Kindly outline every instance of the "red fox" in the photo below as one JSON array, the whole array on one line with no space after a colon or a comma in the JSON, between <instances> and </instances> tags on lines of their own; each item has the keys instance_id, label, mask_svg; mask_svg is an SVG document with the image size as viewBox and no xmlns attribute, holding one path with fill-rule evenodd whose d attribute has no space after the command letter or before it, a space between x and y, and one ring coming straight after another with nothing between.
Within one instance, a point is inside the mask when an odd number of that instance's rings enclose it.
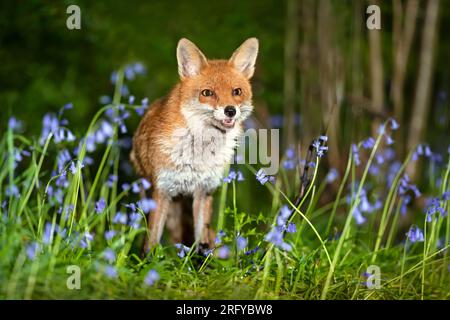
<instances>
[{"instance_id":1,"label":"red fox","mask_svg":"<svg viewBox=\"0 0 450 320\"><path fill-rule=\"evenodd\" d=\"M190 41L183 38L177 44L177 58L180 81L165 97L155 101L144 115L133 138L133 147L130 158L138 174L150 180L153 186L153 197L157 204L156 210L150 214L148 226L149 235L144 244L145 253L159 242L166 224L172 241L176 243L195 241L202 249L211 248L214 242L214 233L210 227L213 201L212 193L222 182L225 169L232 159L238 138L242 133L242 123L253 111L250 79L254 72L259 44L256 38L247 39L233 54L229 60L208 60L202 52ZM194 156L187 150L190 146L193 150ZM200 134L202 138L198 144L197 138Z\"/></svg>"}]
</instances>

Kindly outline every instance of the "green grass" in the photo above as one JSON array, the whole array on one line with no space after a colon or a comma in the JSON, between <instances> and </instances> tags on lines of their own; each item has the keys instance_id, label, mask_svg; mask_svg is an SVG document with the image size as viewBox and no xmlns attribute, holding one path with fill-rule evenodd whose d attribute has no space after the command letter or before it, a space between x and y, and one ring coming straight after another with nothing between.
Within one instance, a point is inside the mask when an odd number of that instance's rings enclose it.
<instances>
[{"instance_id":1,"label":"green grass","mask_svg":"<svg viewBox=\"0 0 450 320\"><path fill-rule=\"evenodd\" d=\"M332 192L324 176L320 158L316 158L312 182L298 208L294 208L291 200L299 186L298 173L282 169L275 184L254 184L255 167L239 168L246 173L246 180L223 185L216 193L216 225L227 234L221 241L231 248L229 259L219 259L216 251L207 257L196 255L194 246L185 258L179 258L173 244L165 242L141 258L140 251L146 231L146 217L140 208L136 212L142 217L138 228L113 222L118 211L131 213L123 204L138 202L139 197L129 190L123 191L119 184L125 181L119 168L128 158L117 142L120 136L118 122L113 122L113 135L94 152L96 161L81 167L90 153L85 139L56 143L52 134L41 144L10 127L0 139L0 200L2 204L0 227L0 299L308 299L448 299L450 290L448 247L450 243L450 221L448 216L434 215L431 222L427 222L420 206L408 206L409 225L405 225L400 209L403 199L399 194L401 179L411 154L396 171L390 187L386 188L385 175L371 175L369 168L385 147L382 134L375 138L374 146L366 152L360 147L362 162L359 166L354 161L354 150L349 151L346 169L332 201L325 203L324 194ZM291 251L285 251L263 240L284 204L292 207L294 212L290 220L296 224L297 232L286 235L285 241L293 246ZM448 155L446 166L432 169L426 178L429 182L422 196L440 196L450 189ZM120 90L124 75L120 71L113 102L99 111L91 122L85 137L93 133L109 108L116 116L125 111L116 108L121 103ZM77 167L70 169L70 160L64 164L67 181L65 187L57 188L58 172L57 155L66 148L71 150L79 145L78 157L72 160ZM358 226L351 212L360 206L361 195L367 188L370 201L381 200L381 207L365 215L367 222ZM242 212L238 198L257 197L267 191L271 195L260 200L266 204L261 212ZM381 273L381 287L376 290L366 287L364 273L370 265L379 266ZM68 290L67 266L76 265L81 269L81 289ZM404 236L413 222L424 231L424 242L411 243ZM153 285L146 285L143 280L150 270L156 270L161 278ZM246 250L239 251L235 243L237 232L249 240ZM30 150L31 154L15 165L14 154L21 150ZM95 212L95 203L101 198L106 200L106 208L99 214ZM113 262L106 261L104 254L107 247L114 250L116 258ZM87 231L94 236L84 247L80 246L80 240ZM51 232L52 237L45 242L46 226L66 232ZM107 266L113 266L118 274L111 278L104 272ZM107 241L103 235L106 230L115 230L117 235ZM444 210L449 210L449 201L440 200L439 204ZM20 196L6 192L16 185ZM251 255L244 254L258 245L260 249ZM354 196L349 203L346 199L350 190ZM108 181L110 175L118 176L119 180ZM61 189L61 196L58 200L54 193ZM130 111L138 106L124 105ZM34 244L39 248L34 251L29 248Z\"/></svg>"}]
</instances>

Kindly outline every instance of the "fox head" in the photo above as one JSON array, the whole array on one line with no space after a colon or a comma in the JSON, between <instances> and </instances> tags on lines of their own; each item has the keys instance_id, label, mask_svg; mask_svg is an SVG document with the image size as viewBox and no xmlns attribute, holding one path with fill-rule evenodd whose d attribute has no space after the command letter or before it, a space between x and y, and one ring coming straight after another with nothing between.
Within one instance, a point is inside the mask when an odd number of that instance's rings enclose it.
<instances>
[{"instance_id":1,"label":"fox head","mask_svg":"<svg viewBox=\"0 0 450 320\"><path fill-rule=\"evenodd\" d=\"M235 125L243 122L250 114L252 110L252 92L249 79L253 76L256 58L258 53L258 40L254 38L249 38L234 52L229 60L208 60L202 52L190 41L184 38L179 41L177 49L178 70L181 80L179 85L182 103L181 108L189 126L196 129L212 126L222 131L227 131L233 129Z\"/></svg>"}]
</instances>

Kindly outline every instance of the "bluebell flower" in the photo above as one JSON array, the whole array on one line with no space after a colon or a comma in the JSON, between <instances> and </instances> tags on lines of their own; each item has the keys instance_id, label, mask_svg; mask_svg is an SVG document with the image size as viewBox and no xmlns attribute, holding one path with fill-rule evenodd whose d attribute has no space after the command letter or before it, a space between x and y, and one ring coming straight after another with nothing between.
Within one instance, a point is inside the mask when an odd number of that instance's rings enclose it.
<instances>
[{"instance_id":1,"label":"bluebell flower","mask_svg":"<svg viewBox=\"0 0 450 320\"><path fill-rule=\"evenodd\" d=\"M178 243L174 245L178 250L177 255L181 258L183 258L189 253L190 249L190 248L180 243Z\"/></svg>"},{"instance_id":2,"label":"bluebell flower","mask_svg":"<svg viewBox=\"0 0 450 320\"><path fill-rule=\"evenodd\" d=\"M375 143L375 142L374 138L370 137L368 138L362 142L362 147L365 149L372 149L374 147Z\"/></svg>"},{"instance_id":3,"label":"bluebell flower","mask_svg":"<svg viewBox=\"0 0 450 320\"><path fill-rule=\"evenodd\" d=\"M405 173L401 179L400 178L399 189L399 195L401 196L405 194L409 191L412 191L417 199L419 196L420 198L421 194L419 190L415 185L410 182L410 179L408 175L406 174Z\"/></svg>"},{"instance_id":4,"label":"bluebell flower","mask_svg":"<svg viewBox=\"0 0 450 320\"><path fill-rule=\"evenodd\" d=\"M153 286L154 284L160 280L160 277L156 270L151 269L146 275L144 279L144 284L148 286Z\"/></svg>"},{"instance_id":5,"label":"bluebell flower","mask_svg":"<svg viewBox=\"0 0 450 320\"><path fill-rule=\"evenodd\" d=\"M263 185L268 182L274 182L275 180L276 179L272 176L268 176L263 169L261 169L257 172L256 177L256 179Z\"/></svg>"},{"instance_id":6,"label":"bluebell flower","mask_svg":"<svg viewBox=\"0 0 450 320\"><path fill-rule=\"evenodd\" d=\"M222 238L226 235L224 231L222 230L220 230L217 234L215 238L215 245L218 245L222 243Z\"/></svg>"},{"instance_id":7,"label":"bluebell flower","mask_svg":"<svg viewBox=\"0 0 450 320\"><path fill-rule=\"evenodd\" d=\"M113 219L113 223L117 224L119 223L124 225L128 224L127 223L128 218L127 215L121 212L117 212Z\"/></svg>"},{"instance_id":8,"label":"bluebell flower","mask_svg":"<svg viewBox=\"0 0 450 320\"><path fill-rule=\"evenodd\" d=\"M131 189L133 193L138 194L140 191L140 187L138 183L139 182L133 182L131 186Z\"/></svg>"},{"instance_id":9,"label":"bluebell flower","mask_svg":"<svg viewBox=\"0 0 450 320\"><path fill-rule=\"evenodd\" d=\"M80 247L84 249L86 249L89 245L90 242L93 241L93 235L91 233L87 232L85 232L82 237L79 243Z\"/></svg>"},{"instance_id":10,"label":"bluebell flower","mask_svg":"<svg viewBox=\"0 0 450 320\"><path fill-rule=\"evenodd\" d=\"M155 210L157 206L156 201L152 200L154 199L145 198L137 202L138 207L145 213L147 214L148 213Z\"/></svg>"},{"instance_id":11,"label":"bluebell flower","mask_svg":"<svg viewBox=\"0 0 450 320\"><path fill-rule=\"evenodd\" d=\"M259 246L256 246L256 247L250 250L245 252L245 255L251 255L255 253L259 250Z\"/></svg>"},{"instance_id":12,"label":"bluebell flower","mask_svg":"<svg viewBox=\"0 0 450 320\"><path fill-rule=\"evenodd\" d=\"M106 105L111 103L112 101L111 97L107 95L102 95L99 99L99 103L103 105Z\"/></svg>"},{"instance_id":13,"label":"bluebell flower","mask_svg":"<svg viewBox=\"0 0 450 320\"><path fill-rule=\"evenodd\" d=\"M20 193L18 187L14 184L9 184L5 191L5 195L8 197L12 196L16 197L20 197Z\"/></svg>"},{"instance_id":14,"label":"bluebell flower","mask_svg":"<svg viewBox=\"0 0 450 320\"><path fill-rule=\"evenodd\" d=\"M284 116L277 114L279 115L274 115L270 117L270 124L272 128L280 128L282 127L284 122L283 117Z\"/></svg>"},{"instance_id":15,"label":"bluebell flower","mask_svg":"<svg viewBox=\"0 0 450 320\"><path fill-rule=\"evenodd\" d=\"M283 228L279 226L274 226L276 227L272 227L271 231L265 235L265 241L270 242L279 248L286 251L290 251L292 248L290 245L285 242L284 243L283 234Z\"/></svg>"},{"instance_id":16,"label":"bluebell flower","mask_svg":"<svg viewBox=\"0 0 450 320\"><path fill-rule=\"evenodd\" d=\"M129 225L134 229L138 229L140 228L140 224L142 217L139 213L134 212L130 214L129 221Z\"/></svg>"},{"instance_id":17,"label":"bluebell flower","mask_svg":"<svg viewBox=\"0 0 450 320\"><path fill-rule=\"evenodd\" d=\"M27 244L26 251L27 256L30 260L34 260L38 251L40 250L40 247L38 243L37 242L33 242L28 245Z\"/></svg>"},{"instance_id":18,"label":"bluebell flower","mask_svg":"<svg viewBox=\"0 0 450 320\"><path fill-rule=\"evenodd\" d=\"M50 244L52 239L52 223L47 222L45 225L44 230L42 242L45 244Z\"/></svg>"},{"instance_id":19,"label":"bluebell flower","mask_svg":"<svg viewBox=\"0 0 450 320\"><path fill-rule=\"evenodd\" d=\"M283 227L287 222L291 215L291 211L289 207L286 205L284 205L280 210L280 211L277 218L277 225Z\"/></svg>"},{"instance_id":20,"label":"bluebell flower","mask_svg":"<svg viewBox=\"0 0 450 320\"><path fill-rule=\"evenodd\" d=\"M9 118L8 123L8 127L13 131L17 131L21 130L22 126L22 122L18 120L13 116Z\"/></svg>"},{"instance_id":21,"label":"bluebell flower","mask_svg":"<svg viewBox=\"0 0 450 320\"><path fill-rule=\"evenodd\" d=\"M395 142L394 141L391 136L387 135L385 135L385 140L387 145L391 145Z\"/></svg>"},{"instance_id":22,"label":"bluebell flower","mask_svg":"<svg viewBox=\"0 0 450 320\"><path fill-rule=\"evenodd\" d=\"M396 130L400 127L398 123L395 119L392 118L391 121L391 128L392 130Z\"/></svg>"},{"instance_id":23,"label":"bluebell flower","mask_svg":"<svg viewBox=\"0 0 450 320\"><path fill-rule=\"evenodd\" d=\"M385 133L385 126L386 125L382 124L378 127L377 132L380 136L381 135Z\"/></svg>"},{"instance_id":24,"label":"bluebell flower","mask_svg":"<svg viewBox=\"0 0 450 320\"><path fill-rule=\"evenodd\" d=\"M227 248L229 247L225 245L217 249L217 256L221 259L228 259L230 257L230 253L231 253L229 248Z\"/></svg>"},{"instance_id":25,"label":"bluebell flower","mask_svg":"<svg viewBox=\"0 0 450 320\"><path fill-rule=\"evenodd\" d=\"M326 182L329 184L333 183L339 176L339 175L338 171L334 168L331 168L326 177Z\"/></svg>"},{"instance_id":26,"label":"bluebell flower","mask_svg":"<svg viewBox=\"0 0 450 320\"><path fill-rule=\"evenodd\" d=\"M118 274L116 268L114 266L106 265L104 271L105 275L110 278L117 278L118 276Z\"/></svg>"},{"instance_id":27,"label":"bluebell flower","mask_svg":"<svg viewBox=\"0 0 450 320\"><path fill-rule=\"evenodd\" d=\"M107 241L109 241L116 235L116 231L114 230L107 230L109 231L105 231L104 236Z\"/></svg>"},{"instance_id":28,"label":"bluebell flower","mask_svg":"<svg viewBox=\"0 0 450 320\"><path fill-rule=\"evenodd\" d=\"M352 214L356 221L357 225L361 225L365 223L366 221L366 219L362 214L358 207L355 207L353 210Z\"/></svg>"},{"instance_id":29,"label":"bluebell flower","mask_svg":"<svg viewBox=\"0 0 450 320\"><path fill-rule=\"evenodd\" d=\"M151 186L151 184L147 179L143 178L139 181L141 181L141 184L144 189L144 190L148 190Z\"/></svg>"},{"instance_id":30,"label":"bluebell flower","mask_svg":"<svg viewBox=\"0 0 450 320\"><path fill-rule=\"evenodd\" d=\"M427 199L425 209L426 214L427 222L431 222L433 217L435 213L439 213L441 217L445 217L447 214L446 210L442 207L440 202L440 198L436 197L436 198Z\"/></svg>"},{"instance_id":31,"label":"bluebell flower","mask_svg":"<svg viewBox=\"0 0 450 320\"><path fill-rule=\"evenodd\" d=\"M110 174L108 177L107 182L108 187L113 187L114 183L117 182L118 178L117 175Z\"/></svg>"},{"instance_id":32,"label":"bluebell flower","mask_svg":"<svg viewBox=\"0 0 450 320\"><path fill-rule=\"evenodd\" d=\"M111 248L107 248L103 253L103 258L110 263L112 263L116 260L116 256L115 252Z\"/></svg>"},{"instance_id":33,"label":"bluebell flower","mask_svg":"<svg viewBox=\"0 0 450 320\"><path fill-rule=\"evenodd\" d=\"M418 227L414 225L412 226L411 226L407 234L406 235L409 241L413 243L418 242L423 242L424 240L424 235L421 229Z\"/></svg>"},{"instance_id":34,"label":"bluebell flower","mask_svg":"<svg viewBox=\"0 0 450 320\"><path fill-rule=\"evenodd\" d=\"M239 182L244 181L245 179L242 172L241 171L237 171L237 176L236 180Z\"/></svg>"},{"instance_id":35,"label":"bluebell flower","mask_svg":"<svg viewBox=\"0 0 450 320\"><path fill-rule=\"evenodd\" d=\"M353 159L357 167L358 166L359 166L361 162L360 161L358 146L356 144L352 144L352 149Z\"/></svg>"},{"instance_id":36,"label":"bluebell flower","mask_svg":"<svg viewBox=\"0 0 450 320\"><path fill-rule=\"evenodd\" d=\"M295 157L295 149L292 147L291 147L287 149L285 153L287 158L290 159L294 159Z\"/></svg>"},{"instance_id":37,"label":"bluebell flower","mask_svg":"<svg viewBox=\"0 0 450 320\"><path fill-rule=\"evenodd\" d=\"M286 232L291 233L295 233L297 230L295 223L289 223L286 229Z\"/></svg>"},{"instance_id":38,"label":"bluebell flower","mask_svg":"<svg viewBox=\"0 0 450 320\"><path fill-rule=\"evenodd\" d=\"M121 187L123 191L128 191L130 188L130 184L126 183L123 183Z\"/></svg>"},{"instance_id":39,"label":"bluebell flower","mask_svg":"<svg viewBox=\"0 0 450 320\"><path fill-rule=\"evenodd\" d=\"M144 75L146 74L146 70L145 66L141 63L139 62L135 62L137 63L132 64L132 67L134 71L137 75Z\"/></svg>"},{"instance_id":40,"label":"bluebell flower","mask_svg":"<svg viewBox=\"0 0 450 320\"><path fill-rule=\"evenodd\" d=\"M240 251L245 249L248 243L247 239L245 237L239 236L238 236L236 240L236 244L239 251L240 249Z\"/></svg>"},{"instance_id":41,"label":"bluebell flower","mask_svg":"<svg viewBox=\"0 0 450 320\"><path fill-rule=\"evenodd\" d=\"M379 154L376 154L375 157L376 163L379 165L383 164L385 160L383 155Z\"/></svg>"},{"instance_id":42,"label":"bluebell flower","mask_svg":"<svg viewBox=\"0 0 450 320\"><path fill-rule=\"evenodd\" d=\"M296 161L289 159L285 159L287 160L284 160L282 164L284 169L289 170L294 170L296 167Z\"/></svg>"},{"instance_id":43,"label":"bluebell flower","mask_svg":"<svg viewBox=\"0 0 450 320\"><path fill-rule=\"evenodd\" d=\"M98 214L102 213L105 209L106 207L106 200L103 198L100 199L100 200L95 203L95 212Z\"/></svg>"},{"instance_id":44,"label":"bluebell flower","mask_svg":"<svg viewBox=\"0 0 450 320\"><path fill-rule=\"evenodd\" d=\"M443 201L449 201L450 199L450 191L447 191L443 193L442 198Z\"/></svg>"}]
</instances>

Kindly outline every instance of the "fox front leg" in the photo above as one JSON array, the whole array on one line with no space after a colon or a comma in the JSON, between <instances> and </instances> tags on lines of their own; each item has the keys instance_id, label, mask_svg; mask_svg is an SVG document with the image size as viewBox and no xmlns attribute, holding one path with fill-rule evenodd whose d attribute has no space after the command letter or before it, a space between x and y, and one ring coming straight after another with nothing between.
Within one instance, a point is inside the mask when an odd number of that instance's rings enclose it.
<instances>
[{"instance_id":1,"label":"fox front leg","mask_svg":"<svg viewBox=\"0 0 450 320\"><path fill-rule=\"evenodd\" d=\"M169 210L171 206L171 199L168 195L161 191L155 190L154 198L156 202L156 210L149 215L148 221L149 235L149 239L147 236L144 246L144 252L146 253L152 248L159 243L162 235L167 218Z\"/></svg>"},{"instance_id":2,"label":"fox front leg","mask_svg":"<svg viewBox=\"0 0 450 320\"><path fill-rule=\"evenodd\" d=\"M213 199L211 195L203 191L198 191L194 193L193 202L193 206L194 228L195 241L199 244L199 249L212 248L214 239L214 234L210 227L211 220L212 214L212 209Z\"/></svg>"}]
</instances>

